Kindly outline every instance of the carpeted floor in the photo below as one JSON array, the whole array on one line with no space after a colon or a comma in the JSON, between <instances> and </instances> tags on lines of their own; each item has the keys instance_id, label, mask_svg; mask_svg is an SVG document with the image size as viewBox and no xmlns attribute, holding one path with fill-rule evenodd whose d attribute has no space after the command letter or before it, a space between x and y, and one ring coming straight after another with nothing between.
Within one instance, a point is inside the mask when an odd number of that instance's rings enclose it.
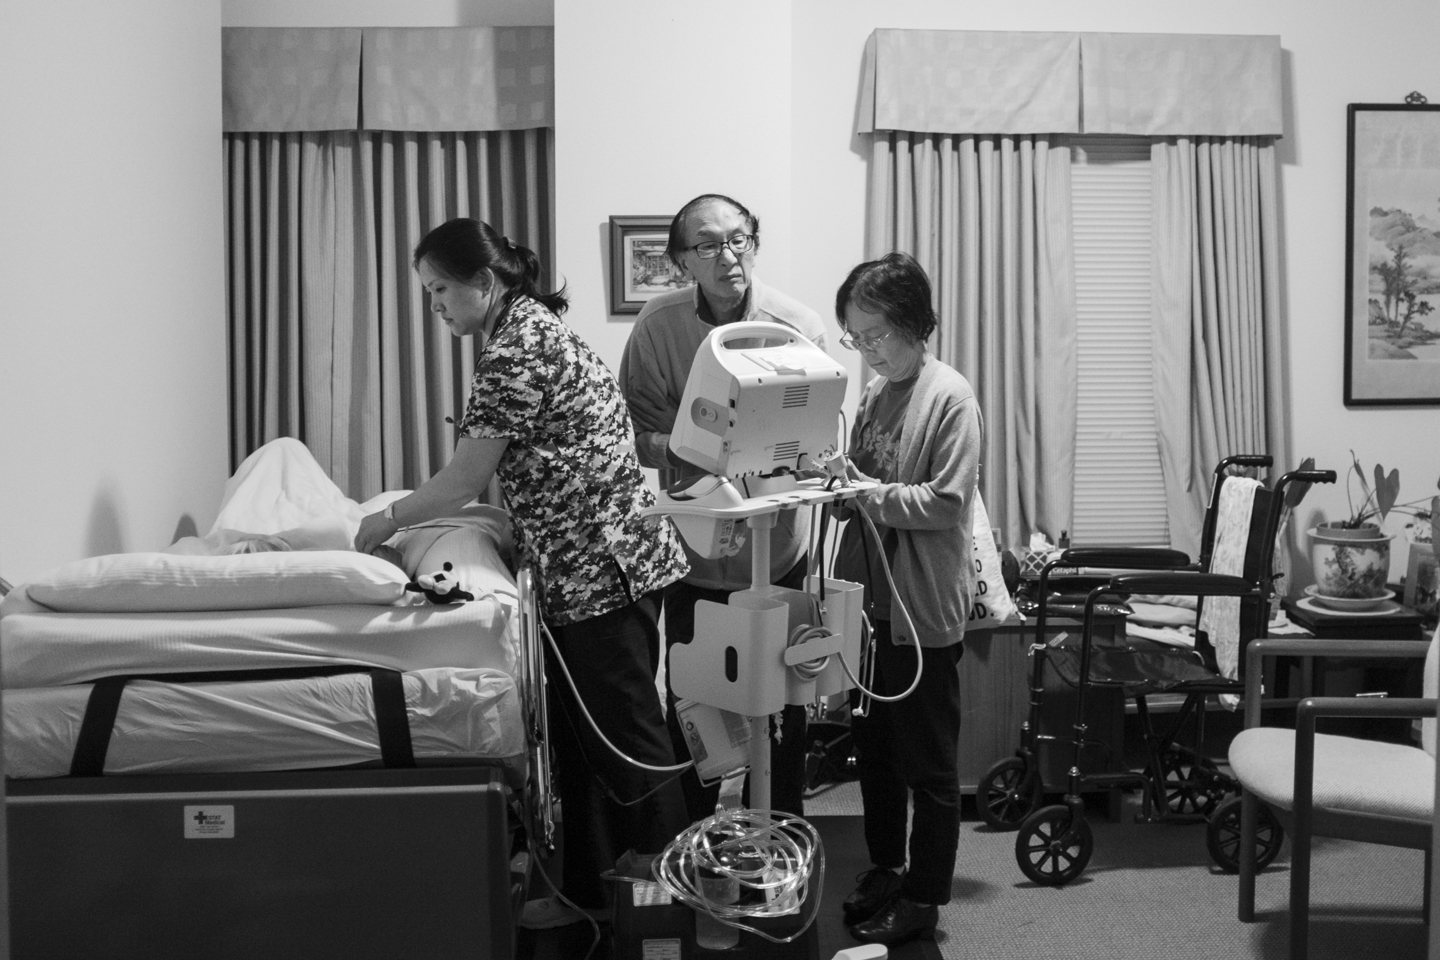
<instances>
[{"instance_id":1,"label":"carpeted floor","mask_svg":"<svg viewBox=\"0 0 1440 960\"><path fill-rule=\"evenodd\" d=\"M1139 804L1126 797L1120 821L1109 821L1103 802L1092 804L1088 819L1095 833L1094 855L1084 874L1064 888L1037 887L1020 872L1014 856L1014 833L994 832L976 817L968 798L950 904L942 908L937 948L940 957L997 960L1044 958L1115 960L1156 960L1160 958L1248 958L1282 960L1288 956L1289 845L1257 881L1257 922L1247 925L1236 920L1237 877L1215 870L1205 851L1204 824L1137 824L1133 820ZM1404 959L1425 959L1427 930L1422 922L1423 852L1321 838L1315 842L1310 945L1311 960ZM839 869L839 846L863 857L864 842L859 816L822 816L812 811L849 806L848 798L838 796L818 803L807 800L807 811L827 841L827 888L851 881ZM834 956L821 949L821 960Z\"/></svg>"},{"instance_id":2,"label":"carpeted floor","mask_svg":"<svg viewBox=\"0 0 1440 960\"><path fill-rule=\"evenodd\" d=\"M1065 888L1036 887L1019 871L1014 858L1014 833L996 833L977 819L967 801L951 904L942 908L940 933L935 941L911 944L890 953L895 960L943 958L1074 960L1151 960L1205 958L1280 960L1287 956L1288 849L1258 880L1256 923L1244 925L1236 920L1236 878L1213 869L1205 850L1203 825L1136 824L1128 801L1120 822L1109 822L1102 804L1095 805L1088 818L1095 832L1094 855L1085 873ZM1424 960L1427 932L1421 921L1423 853L1322 838L1315 845L1310 956L1315 960L1368 958ZM855 944L841 924L839 904L852 888L855 875L867 867L855 785L845 784L807 798L807 816L819 830L827 851L822 906L815 926L819 960L830 960L838 950ZM591 943L590 928L583 925L522 937L521 958L583 958ZM594 960L612 957L608 942L603 942Z\"/></svg>"}]
</instances>

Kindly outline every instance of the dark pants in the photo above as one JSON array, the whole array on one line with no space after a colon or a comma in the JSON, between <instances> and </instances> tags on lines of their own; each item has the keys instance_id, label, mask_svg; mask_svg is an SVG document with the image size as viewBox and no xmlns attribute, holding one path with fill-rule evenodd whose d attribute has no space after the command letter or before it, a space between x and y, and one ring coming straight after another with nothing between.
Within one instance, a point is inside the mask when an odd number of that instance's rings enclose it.
<instances>
[{"instance_id":1,"label":"dark pants","mask_svg":"<svg viewBox=\"0 0 1440 960\"><path fill-rule=\"evenodd\" d=\"M913 792L914 811L909 840L909 867L902 885L902 894L920 903L948 904L958 845L960 821L960 792L958 778L958 738L961 716L957 665L964 649L959 643L945 648L922 648L923 674L918 688L908 697L895 703L871 702L868 716L852 719L864 811L864 829L871 862L878 867L902 869L906 863L908 792ZM872 691L893 696L907 689L915 677L916 661L914 645L897 646L891 642L890 622L876 621L874 629L876 663Z\"/></svg>"},{"instance_id":2,"label":"dark pants","mask_svg":"<svg viewBox=\"0 0 1440 960\"><path fill-rule=\"evenodd\" d=\"M600 880L601 872L613 869L619 856L631 848L641 853L659 853L686 825L683 797L676 782L664 783L675 774L639 770L614 755L597 736L575 704L573 694L547 645L547 675L557 791L563 806L563 894L582 907L607 907L609 893ZM585 706L610 742L635 760L655 766L675 765L655 685L659 640L658 621L661 591L655 591L616 611L575 624L549 626Z\"/></svg>"},{"instance_id":3,"label":"dark pants","mask_svg":"<svg viewBox=\"0 0 1440 960\"><path fill-rule=\"evenodd\" d=\"M807 748L805 707L798 705L787 705L783 711L778 743L774 742L773 730L771 749L771 805L773 809L798 816L803 815L803 797ZM671 645L689 643L694 639L694 605L699 599L725 604L731 591L700 588L681 581L668 588L664 600L666 644ZM687 813L692 823L714 814L718 799L719 785L703 786L694 770L687 770L681 779ZM671 676L666 670L667 706L666 723L675 755L683 760L689 757L689 750L677 718ZM803 589L807 563L803 556L776 584L793 589Z\"/></svg>"}]
</instances>

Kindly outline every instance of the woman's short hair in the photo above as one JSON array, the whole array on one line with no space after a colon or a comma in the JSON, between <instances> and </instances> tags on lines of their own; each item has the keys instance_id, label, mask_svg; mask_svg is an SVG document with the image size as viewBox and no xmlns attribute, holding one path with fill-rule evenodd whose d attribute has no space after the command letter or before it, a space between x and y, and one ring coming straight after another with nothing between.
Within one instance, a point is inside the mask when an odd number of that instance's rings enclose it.
<instances>
[{"instance_id":1,"label":"woman's short hair","mask_svg":"<svg viewBox=\"0 0 1440 960\"><path fill-rule=\"evenodd\" d=\"M938 324L933 305L931 286L925 271L911 255L894 251L878 260L864 262L854 267L837 291L835 306L836 317L842 329L846 328L845 313L852 304L862 310L882 316L892 328L911 341L918 342L927 340Z\"/></svg>"},{"instance_id":2,"label":"woman's short hair","mask_svg":"<svg viewBox=\"0 0 1440 960\"><path fill-rule=\"evenodd\" d=\"M497 233L488 223L472 218L455 218L431 229L415 248L413 262L415 267L427 259L435 270L460 283L471 283L485 270L491 271L506 287L533 298L558 315L568 308L568 300L564 288L548 293L540 288L541 265L538 256L531 250Z\"/></svg>"},{"instance_id":3,"label":"woman's short hair","mask_svg":"<svg viewBox=\"0 0 1440 960\"><path fill-rule=\"evenodd\" d=\"M711 203L722 203L731 206L746 222L748 232L754 237L757 249L759 244L760 226L758 218L741 203L727 196L713 193L699 195L686 203L674 217L669 228L666 251L667 255L676 266L683 266L681 258L686 250L685 237L686 225L690 216L698 209Z\"/></svg>"}]
</instances>

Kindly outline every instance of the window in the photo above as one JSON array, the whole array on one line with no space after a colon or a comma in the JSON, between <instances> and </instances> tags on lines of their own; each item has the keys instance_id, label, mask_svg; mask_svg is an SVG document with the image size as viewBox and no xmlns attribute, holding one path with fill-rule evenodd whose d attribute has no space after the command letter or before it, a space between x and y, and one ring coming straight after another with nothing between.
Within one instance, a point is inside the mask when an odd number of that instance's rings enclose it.
<instances>
[{"instance_id":1,"label":"window","mask_svg":"<svg viewBox=\"0 0 1440 960\"><path fill-rule=\"evenodd\" d=\"M1157 446L1151 341L1151 216L1150 139L1131 136L1078 136L1072 139L1072 208L1076 287L1078 374L1073 531L1070 538L1077 545L1169 545L1166 502Z\"/></svg>"}]
</instances>

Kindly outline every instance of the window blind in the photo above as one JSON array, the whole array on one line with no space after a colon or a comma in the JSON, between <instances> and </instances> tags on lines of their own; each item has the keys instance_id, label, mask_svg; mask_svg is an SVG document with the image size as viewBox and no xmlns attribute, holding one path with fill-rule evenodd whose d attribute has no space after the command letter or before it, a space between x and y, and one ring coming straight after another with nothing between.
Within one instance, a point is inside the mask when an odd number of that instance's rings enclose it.
<instances>
[{"instance_id":1,"label":"window blind","mask_svg":"<svg viewBox=\"0 0 1440 960\"><path fill-rule=\"evenodd\" d=\"M1130 545L1168 545L1167 513L1157 445L1151 336L1151 218L1150 139L1145 137L1080 135L1072 138L1072 209L1076 286L1078 375L1075 474L1072 541L1075 546Z\"/></svg>"}]
</instances>

